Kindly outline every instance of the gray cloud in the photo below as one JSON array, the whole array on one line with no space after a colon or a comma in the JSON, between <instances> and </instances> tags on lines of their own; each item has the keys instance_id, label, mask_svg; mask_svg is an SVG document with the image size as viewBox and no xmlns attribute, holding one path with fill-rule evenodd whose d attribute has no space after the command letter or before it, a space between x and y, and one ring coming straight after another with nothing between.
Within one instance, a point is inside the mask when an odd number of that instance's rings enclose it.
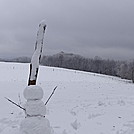
<instances>
[{"instance_id":1,"label":"gray cloud","mask_svg":"<svg viewBox=\"0 0 134 134\"><path fill-rule=\"evenodd\" d=\"M0 57L4 57L27 56L31 56L34 50L34 45L36 38L36 33L38 29L38 23L43 19L45 19L47 24L47 28L45 36L45 41L44 54L53 54L61 51L77 53L87 57L93 57L97 55L104 58L125 59L132 59L134 56L133 50L134 52L134 13L134 1L132 0L67 0L69 1L61 0L12 0L0 0Z\"/></svg>"}]
</instances>

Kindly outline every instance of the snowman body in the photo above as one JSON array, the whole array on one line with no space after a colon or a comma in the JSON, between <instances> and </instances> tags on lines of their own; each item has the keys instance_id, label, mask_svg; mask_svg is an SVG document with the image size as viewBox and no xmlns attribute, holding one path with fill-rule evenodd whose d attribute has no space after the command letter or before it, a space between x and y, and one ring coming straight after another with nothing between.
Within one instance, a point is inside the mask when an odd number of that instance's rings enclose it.
<instances>
[{"instance_id":1,"label":"snowman body","mask_svg":"<svg viewBox=\"0 0 134 134\"><path fill-rule=\"evenodd\" d=\"M21 122L20 128L21 134L52 134L52 128L50 126L49 120L45 118L46 112L46 107L44 103L41 99L42 99L44 94L42 88L38 86L34 85L26 87L23 93L24 95L24 97L27 101L25 105L24 104L26 118Z\"/></svg>"}]
</instances>

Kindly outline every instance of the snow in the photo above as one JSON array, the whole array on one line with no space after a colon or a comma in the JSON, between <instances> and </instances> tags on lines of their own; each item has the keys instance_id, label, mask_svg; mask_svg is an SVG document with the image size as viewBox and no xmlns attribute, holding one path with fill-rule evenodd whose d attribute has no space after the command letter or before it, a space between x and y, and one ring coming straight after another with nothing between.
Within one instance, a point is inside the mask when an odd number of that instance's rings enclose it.
<instances>
[{"instance_id":1,"label":"snow","mask_svg":"<svg viewBox=\"0 0 134 134\"><path fill-rule=\"evenodd\" d=\"M54 134L83 134L87 133L96 134L134 134L134 85L129 81L120 79L120 78L98 74L72 70L62 69L51 67L42 67L41 65L38 80L38 85L42 88L45 93L42 100L44 104L55 86L58 86L53 96L49 102L46 107L46 118L43 118L41 122L37 122L42 124L48 119L53 129ZM4 99L4 97L8 97L17 103L19 103L18 93L20 94L22 106L27 102L23 96L23 91L27 84L28 75L29 69L29 64L5 63L0 63L0 75L1 73L0 82L0 134L20 134L20 127L21 123L25 118L25 112ZM25 119L28 119L27 124L31 123L28 118ZM36 119L31 117L33 121Z\"/></svg>"},{"instance_id":2,"label":"snow","mask_svg":"<svg viewBox=\"0 0 134 134\"><path fill-rule=\"evenodd\" d=\"M24 106L25 110L26 108L26 114L30 116L45 116L46 114L46 107L43 102L44 101L38 100L33 100L35 101L28 100L30 101L27 101L25 105Z\"/></svg>"},{"instance_id":3,"label":"snow","mask_svg":"<svg viewBox=\"0 0 134 134\"><path fill-rule=\"evenodd\" d=\"M44 36L44 31L45 33L44 29L46 26L46 24L44 20L42 20L39 25L39 29L37 35L37 44L43 44L43 41L42 43Z\"/></svg>"},{"instance_id":4,"label":"snow","mask_svg":"<svg viewBox=\"0 0 134 134\"><path fill-rule=\"evenodd\" d=\"M46 118L38 117L29 117L31 118L27 118L23 120L20 126L20 133L23 134L52 134L53 132L52 128L50 126L49 122Z\"/></svg>"},{"instance_id":5,"label":"snow","mask_svg":"<svg viewBox=\"0 0 134 134\"><path fill-rule=\"evenodd\" d=\"M28 100L41 100L42 99L44 94L43 90L40 86L34 85L29 85L31 86L27 86L24 90L23 94L25 99Z\"/></svg>"},{"instance_id":6,"label":"snow","mask_svg":"<svg viewBox=\"0 0 134 134\"><path fill-rule=\"evenodd\" d=\"M35 80L36 78L36 72L39 67L39 60L40 52L39 48L37 49L36 49L33 55L31 60L32 68L30 80ZM40 45L41 45L41 44L40 43Z\"/></svg>"},{"instance_id":7,"label":"snow","mask_svg":"<svg viewBox=\"0 0 134 134\"><path fill-rule=\"evenodd\" d=\"M25 112L25 118L22 122L21 120L20 131L20 133L23 134L52 134L51 128L50 126L49 119L48 121L45 117L46 113L46 107L44 103L41 99L43 98L44 92L43 94L43 89L39 86L35 85L31 85L31 86L26 87L23 93L25 99L27 100L24 106Z\"/></svg>"}]
</instances>

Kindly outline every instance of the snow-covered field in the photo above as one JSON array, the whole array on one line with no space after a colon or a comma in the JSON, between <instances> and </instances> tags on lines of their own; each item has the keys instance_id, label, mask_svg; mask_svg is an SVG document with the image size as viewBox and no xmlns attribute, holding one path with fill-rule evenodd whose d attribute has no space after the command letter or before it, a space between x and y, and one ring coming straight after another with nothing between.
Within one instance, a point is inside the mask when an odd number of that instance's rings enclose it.
<instances>
[{"instance_id":1,"label":"snow-covered field","mask_svg":"<svg viewBox=\"0 0 134 134\"><path fill-rule=\"evenodd\" d=\"M122 80L118 78L114 77L84 72L72 70L62 69L50 67L40 67L40 70L38 80L38 85L42 87L45 93L43 100L45 102L51 93L54 87L58 86L54 95L51 99L47 106L47 113L46 118L49 119L50 123L54 130L55 134L134 134L134 85L128 81ZM25 103L25 99L23 97L23 89L27 86L27 82L29 70L29 64L4 63L0 63L0 134L19 134L19 126L20 122L24 119L24 115L23 111L14 105L7 101L4 97L8 97L17 103L22 105Z\"/></svg>"}]
</instances>

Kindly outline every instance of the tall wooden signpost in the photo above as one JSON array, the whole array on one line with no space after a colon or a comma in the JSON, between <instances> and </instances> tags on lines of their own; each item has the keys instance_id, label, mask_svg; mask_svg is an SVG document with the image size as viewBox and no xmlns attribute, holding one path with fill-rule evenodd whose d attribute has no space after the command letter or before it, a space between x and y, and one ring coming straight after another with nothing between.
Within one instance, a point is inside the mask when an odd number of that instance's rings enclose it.
<instances>
[{"instance_id":1,"label":"tall wooden signpost","mask_svg":"<svg viewBox=\"0 0 134 134\"><path fill-rule=\"evenodd\" d=\"M35 51L32 57L30 67L30 71L28 83L28 86L32 85L36 85L39 68L39 65L41 58L43 48L43 44L44 34L46 29L46 25L44 21L42 21L39 25L39 29L37 34L37 38L35 46Z\"/></svg>"}]
</instances>

